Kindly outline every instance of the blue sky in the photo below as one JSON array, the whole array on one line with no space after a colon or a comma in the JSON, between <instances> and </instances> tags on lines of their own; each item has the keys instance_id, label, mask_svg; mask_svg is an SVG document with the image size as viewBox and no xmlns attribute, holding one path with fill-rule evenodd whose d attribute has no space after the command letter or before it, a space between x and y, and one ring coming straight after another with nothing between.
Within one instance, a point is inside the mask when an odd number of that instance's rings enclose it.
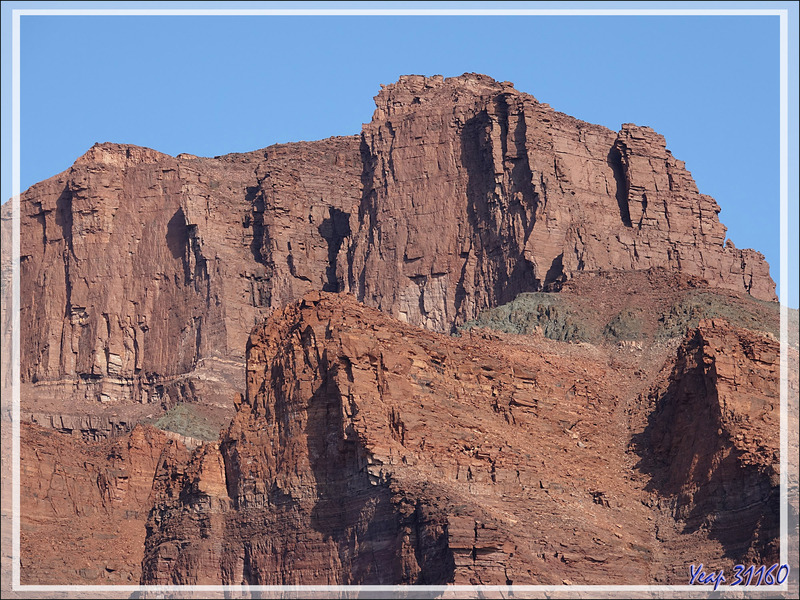
<instances>
[{"instance_id":1,"label":"blue sky","mask_svg":"<svg viewBox=\"0 0 800 600\"><path fill-rule=\"evenodd\" d=\"M409 73L452 76L473 70L507 81L563 112L617 130L623 121L651 126L666 137L668 148L692 171L701 192L714 196L722 208L720 216L737 248L751 247L765 253L777 281L779 260L779 28L778 17L704 16L617 16L279 17L133 17L23 16L21 22L21 188L63 171L95 142L110 141L144 145L171 154L182 152L211 156L264 147L274 143L355 134L370 119L379 87ZM10 197L10 8L147 7L149 3L3 3L3 199ZM797 4L779 3L706 3L712 7L792 8L793 66L791 121L794 166L797 158ZM586 3L350 3L337 6L510 8L587 7ZM797 258L797 168L790 181L791 229L790 306L798 307ZM158 7L313 7L320 3L156 3ZM597 3L590 7L634 7L638 3ZM673 9L688 3L660 3Z\"/></svg>"}]
</instances>

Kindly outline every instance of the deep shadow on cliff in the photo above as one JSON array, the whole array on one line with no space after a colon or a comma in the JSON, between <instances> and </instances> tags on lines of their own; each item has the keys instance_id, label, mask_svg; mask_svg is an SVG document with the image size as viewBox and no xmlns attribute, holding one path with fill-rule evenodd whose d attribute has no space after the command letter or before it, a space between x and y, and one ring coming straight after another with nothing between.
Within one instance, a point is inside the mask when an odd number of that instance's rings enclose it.
<instances>
[{"instance_id":1,"label":"deep shadow on cliff","mask_svg":"<svg viewBox=\"0 0 800 600\"><path fill-rule=\"evenodd\" d=\"M772 338L746 330L733 328L724 320L703 321L682 344L673 363L664 370L669 375L657 383L641 401L651 407L644 430L632 437L631 443L642 460L636 466L651 477L646 489L670 500L669 509L682 524L682 533L689 536L701 532L720 542L725 557L739 564L754 562L771 565L779 561L779 452L777 439L779 395L777 373L778 343Z\"/></svg>"}]
</instances>

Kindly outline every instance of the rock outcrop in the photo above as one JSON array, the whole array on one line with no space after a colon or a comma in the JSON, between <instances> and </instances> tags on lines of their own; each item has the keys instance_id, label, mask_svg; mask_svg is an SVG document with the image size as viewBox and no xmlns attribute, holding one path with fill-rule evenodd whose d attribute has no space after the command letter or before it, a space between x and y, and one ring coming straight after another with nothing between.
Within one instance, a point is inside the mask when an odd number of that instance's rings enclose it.
<instances>
[{"instance_id":1,"label":"rock outcrop","mask_svg":"<svg viewBox=\"0 0 800 600\"><path fill-rule=\"evenodd\" d=\"M646 127L624 125L618 133L568 117L505 84L477 74L453 78L408 76L384 88L376 98L377 109L360 136L277 146L254 152L207 159L181 154L176 159L147 148L98 143L65 172L30 188L22 197L22 381L32 386L25 394L37 405L48 401L173 402L202 398L205 403L227 404L243 381L243 345L252 326L272 311L312 290L351 291L361 300L409 323L444 332L526 291L555 290L578 272L661 268L699 277L712 287L744 292L760 299L774 299L774 285L761 255L725 244L716 201L699 193L684 164L671 156L662 137Z\"/></svg>"},{"instance_id":2,"label":"rock outcrop","mask_svg":"<svg viewBox=\"0 0 800 600\"><path fill-rule=\"evenodd\" d=\"M169 441L165 433L149 427L139 426L127 435L93 444L32 425L23 424L21 428L21 455L20 466L21 488L21 584L43 583L60 585L137 584L140 578L146 529L145 525L152 503L153 475L161 461L176 463L189 457L182 445Z\"/></svg>"},{"instance_id":3,"label":"rock outcrop","mask_svg":"<svg viewBox=\"0 0 800 600\"><path fill-rule=\"evenodd\" d=\"M666 148L664 138L649 128L625 123L619 133L572 118L503 83L481 75L468 74L454 78L408 76L384 88L375 99L377 108L371 122L363 127L365 187L351 253L349 285L359 299L405 321L442 332L476 317L480 311L512 300L519 292L555 290L578 271L635 270L659 267L701 277L712 286L748 293L758 299L775 300L774 285L762 255L725 244L725 227L718 222L719 205L710 197L699 193L689 171Z\"/></svg>"},{"instance_id":4,"label":"rock outcrop","mask_svg":"<svg viewBox=\"0 0 800 600\"><path fill-rule=\"evenodd\" d=\"M21 197L22 583L269 584L577 584L686 583L690 563L729 569L736 562L768 563L777 557L777 314L768 266L759 253L727 244L716 201L698 191L689 173L652 129L626 124L617 132L577 120L484 75L467 74L454 78L407 76L381 90L373 119L359 135L275 146L250 153L204 158L115 144L96 144L67 171L30 188ZM3 325L7 342L8 236L3 233ZM11 383L4 343L2 385Z\"/></svg>"},{"instance_id":5,"label":"rock outcrop","mask_svg":"<svg viewBox=\"0 0 800 600\"><path fill-rule=\"evenodd\" d=\"M349 233L349 218L360 198L358 138L334 138L320 142L276 146L259 152L208 159L185 156L174 158L148 149L112 144L95 145L66 172L30 188L22 197L22 381L33 384L27 394L37 406L55 397L66 403L79 398L107 402L173 402L202 398L204 402L230 404L230 399L243 385L244 347L252 325L272 310L311 290L336 286L333 268L343 237Z\"/></svg>"},{"instance_id":6,"label":"rock outcrop","mask_svg":"<svg viewBox=\"0 0 800 600\"><path fill-rule=\"evenodd\" d=\"M277 313L250 336L247 392L221 444L199 448L185 469L166 465L155 478L161 483L148 524L142 583L316 584L455 583L468 584L685 582L687 556L672 551L682 532L700 518L710 524L710 534L699 530L691 539L696 556L709 556L719 568L745 558L760 563L772 558L777 510L772 452L765 455L749 432L738 437L752 450L758 489L737 488L735 481L745 481L751 460L741 456L725 475L733 482L723 496L701 476L688 478L704 491L693 496L694 511L674 510L673 494L685 494L686 472L678 487L652 492L652 481L635 470L636 455L627 451L626 399L641 383L634 370L609 369L603 354L591 346L566 345L541 338L446 337L402 325L345 297L313 294ZM691 369L677 368L660 403L710 405L728 397L722 359L717 377L698 389ZM774 342L758 339L735 361L741 371L771 378L776 365ZM751 391L743 405L725 409L750 415L765 429L778 417L771 383L761 392ZM695 438L722 449L736 433L709 419L694 423ZM683 439L682 423L656 413L663 434L684 457L701 451ZM716 502L721 500L733 516L742 507L763 521L741 523L734 534ZM715 341L757 339L717 325ZM684 344L679 363L699 337L710 335L702 328ZM730 546L727 535L750 540L756 532L753 546Z\"/></svg>"}]
</instances>

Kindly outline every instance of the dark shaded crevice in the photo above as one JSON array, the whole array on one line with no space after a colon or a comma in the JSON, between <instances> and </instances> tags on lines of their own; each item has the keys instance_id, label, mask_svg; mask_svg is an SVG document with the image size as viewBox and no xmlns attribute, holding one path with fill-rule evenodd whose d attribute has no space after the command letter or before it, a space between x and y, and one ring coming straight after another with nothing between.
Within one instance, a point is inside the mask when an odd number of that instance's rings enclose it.
<instances>
[{"instance_id":1,"label":"dark shaded crevice","mask_svg":"<svg viewBox=\"0 0 800 600\"><path fill-rule=\"evenodd\" d=\"M448 523L445 516L428 505L418 501L412 516L415 542L414 549L415 558L420 569L415 585L443 585L454 582L455 577L455 558L452 550L449 545Z\"/></svg>"},{"instance_id":2,"label":"dark shaded crevice","mask_svg":"<svg viewBox=\"0 0 800 600\"><path fill-rule=\"evenodd\" d=\"M265 258L262 253L265 229L264 220L265 204L263 196L260 191L260 185L252 186L246 188L246 204L252 206L253 215L251 220L248 215L245 226L252 226L252 238L250 246L251 253L255 261L260 264L266 265Z\"/></svg>"},{"instance_id":3,"label":"dark shaded crevice","mask_svg":"<svg viewBox=\"0 0 800 600\"><path fill-rule=\"evenodd\" d=\"M607 163L612 170L616 185L616 198L619 209L621 220L626 227L632 227L629 204L629 187L623 163L622 151L619 146L619 141L609 150L607 157Z\"/></svg>"},{"instance_id":4,"label":"dark shaded crevice","mask_svg":"<svg viewBox=\"0 0 800 600\"><path fill-rule=\"evenodd\" d=\"M467 273L467 269L469 261L469 252L465 256L461 255L464 259L454 295L455 318L451 324L450 333L451 335L458 332L458 323L469 321L469 316L465 314L465 302L467 298L466 288L464 284Z\"/></svg>"},{"instance_id":5,"label":"dark shaded crevice","mask_svg":"<svg viewBox=\"0 0 800 600\"><path fill-rule=\"evenodd\" d=\"M333 540L342 567L340 585L372 584L445 584L454 580L455 563L449 540L446 515L423 500L418 500L404 492L394 484L390 473L379 475L369 471L382 464L369 453L344 410L347 401L338 385L339 369L346 373L351 367L343 356L331 363L326 352L317 355L321 382L308 402L306 427L308 455L317 491L317 501L310 513L310 525L326 539ZM417 563L418 569L407 570L409 558ZM309 339L302 344L309 350L313 342ZM415 508L412 512L405 510L409 503ZM414 580L408 577L415 572Z\"/></svg>"},{"instance_id":6,"label":"dark shaded crevice","mask_svg":"<svg viewBox=\"0 0 800 600\"><path fill-rule=\"evenodd\" d=\"M467 217L478 261L473 287L487 290L488 308L508 302L524 291L536 291L537 284L532 264L524 258L524 247L512 242L523 237L514 232L514 224L519 214L525 212L524 207L518 200L507 200L521 194L523 200L534 197L531 172L521 136L525 135L524 117L520 115L514 129L514 156L503 158L509 193L498 199L495 193L495 166L493 157L491 131L492 121L487 111L482 111L466 122L461 133L461 161L467 173ZM456 298L456 313L471 319L472 315L464 315L465 293ZM526 233L531 230L533 224L523 216L521 220Z\"/></svg>"},{"instance_id":7,"label":"dark shaded crevice","mask_svg":"<svg viewBox=\"0 0 800 600\"><path fill-rule=\"evenodd\" d=\"M461 163L467 171L467 216L471 235L475 241L473 245L479 250L483 245L480 241L487 224L488 211L487 196L494 188L494 183L489 174L491 170L491 154L488 149L486 128L489 124L488 114L484 111L466 121L461 132ZM466 318L470 316L465 314L466 290L462 284L462 293L455 296L455 314ZM483 286L480 270L476 270L472 286ZM462 273L466 273L466 264L470 257L465 257Z\"/></svg>"},{"instance_id":8,"label":"dark shaded crevice","mask_svg":"<svg viewBox=\"0 0 800 600\"><path fill-rule=\"evenodd\" d=\"M40 202L35 202L35 205L39 207L40 212L32 215L35 220L40 224L42 229L41 246L42 248L46 248L48 243L47 228L47 213L50 212L45 210ZM20 260L23 261L31 256L20 255Z\"/></svg>"},{"instance_id":9,"label":"dark shaded crevice","mask_svg":"<svg viewBox=\"0 0 800 600\"><path fill-rule=\"evenodd\" d=\"M261 185L270 175L266 175L258 181L257 185L247 187L245 199L247 205L252 207L252 216L247 214L242 225L246 228L252 227L252 238L250 244L250 250L255 262L264 267L264 275L254 276L250 282L251 292L251 302L253 306L269 306L271 302L271 294L268 285L273 270L267 258L263 252L263 248L267 247L267 229L264 219L266 205Z\"/></svg>"},{"instance_id":10,"label":"dark shaded crevice","mask_svg":"<svg viewBox=\"0 0 800 600\"><path fill-rule=\"evenodd\" d=\"M391 174L392 180L396 181L396 177L394 163L394 158L393 153L395 141L395 131L391 122L386 120L386 126L391 137L387 163Z\"/></svg>"},{"instance_id":11,"label":"dark shaded crevice","mask_svg":"<svg viewBox=\"0 0 800 600\"><path fill-rule=\"evenodd\" d=\"M310 525L325 538L334 540L342 568L340 584L389 584L399 581L399 572L392 549L387 547L378 561L383 568L377 569L375 558L367 549L393 537L398 521L392 509L389 489L385 483L372 481L367 469L367 455L352 427L346 423L341 394L336 379L339 364L328 362L327 355L323 353L319 365L323 380L308 402L306 429L309 459L317 490L317 501L310 513ZM355 539L365 550L360 552L354 549Z\"/></svg>"},{"instance_id":12,"label":"dark shaded crevice","mask_svg":"<svg viewBox=\"0 0 800 600\"><path fill-rule=\"evenodd\" d=\"M778 559L776 544L779 526L779 486L771 484L768 467L743 463L741 451L734 446L728 432L724 429L717 389L715 363L704 352L704 339L695 331L690 342L681 347L668 385L653 398L655 404L647 419L647 424L643 431L632 436L631 448L640 457L635 469L651 477L644 490L656 493L667 501L673 516L682 526L682 533L691 534L704 529L710 538L720 542L725 557L738 562L750 560L754 553L761 564L771 564Z\"/></svg>"},{"instance_id":13,"label":"dark shaded crevice","mask_svg":"<svg viewBox=\"0 0 800 600\"><path fill-rule=\"evenodd\" d=\"M205 291L207 299L211 300L211 283L208 268L208 259L203 255L201 241L196 224L186 224L186 231L188 239L187 252L192 254L194 259L192 267L188 255L186 260L187 268L187 283L194 282L195 291L202 291L200 287L202 281L206 281Z\"/></svg>"},{"instance_id":14,"label":"dark shaded crevice","mask_svg":"<svg viewBox=\"0 0 800 600\"><path fill-rule=\"evenodd\" d=\"M207 260L203 255L197 225L187 223L187 219L183 208L179 207L168 222L165 237L166 244L173 258L182 261L184 273L184 285L194 284L196 290L200 292L200 281L208 281L208 269ZM207 293L210 297L210 292L207 288Z\"/></svg>"},{"instance_id":15,"label":"dark shaded crevice","mask_svg":"<svg viewBox=\"0 0 800 600\"><path fill-rule=\"evenodd\" d=\"M182 208L178 208L167 224L167 229L165 239L168 248L171 254L174 259L182 259L184 263L184 270L188 269L186 262L186 250L189 244L189 238L186 223L186 218Z\"/></svg>"},{"instance_id":16,"label":"dark shaded crevice","mask_svg":"<svg viewBox=\"0 0 800 600\"><path fill-rule=\"evenodd\" d=\"M527 129L523 105L508 102L511 94L501 94L502 105L496 101L496 106L502 106L502 110L499 117L505 197L501 203L499 228L494 229L500 232L499 246L503 249L504 261L511 259L511 268L502 268L497 271L500 276L496 303L502 303L510 300L522 291L531 291L537 287L533 264L528 261L524 254L525 245L532 232L535 221L535 211L538 198L533 185L533 176L526 147Z\"/></svg>"},{"instance_id":17,"label":"dark shaded crevice","mask_svg":"<svg viewBox=\"0 0 800 600\"><path fill-rule=\"evenodd\" d=\"M493 100L495 116L497 117L500 130L501 147L502 157L506 157L508 153L509 114L509 108L506 96L504 95L500 95Z\"/></svg>"},{"instance_id":18,"label":"dark shaded crevice","mask_svg":"<svg viewBox=\"0 0 800 600\"><path fill-rule=\"evenodd\" d=\"M192 364L192 368L196 368L200 361L202 354L201 350L202 344L202 332L203 318L201 314L197 319L197 323L195 345L195 353Z\"/></svg>"},{"instance_id":19,"label":"dark shaded crevice","mask_svg":"<svg viewBox=\"0 0 800 600\"><path fill-rule=\"evenodd\" d=\"M530 210L530 220L527 213L522 206L519 211L523 224L523 249L534 228L536 212L539 201L539 196L533 186L533 174L530 164L526 145L527 135L527 126L524 111L520 111L515 128L514 135L516 158L513 162L511 169L512 191L520 190L523 202L529 204ZM523 256L519 257L524 260Z\"/></svg>"},{"instance_id":20,"label":"dark shaded crevice","mask_svg":"<svg viewBox=\"0 0 800 600\"><path fill-rule=\"evenodd\" d=\"M251 543L244 543L243 548L244 554L242 568L242 582L247 585L257 585L257 579L254 575L254 569Z\"/></svg>"},{"instance_id":21,"label":"dark shaded crevice","mask_svg":"<svg viewBox=\"0 0 800 600\"><path fill-rule=\"evenodd\" d=\"M341 291L342 287L337 277L337 269L338 255L345 238L351 236L350 219L350 214L334 207L329 207L329 217L323 220L317 231L326 241L328 248L328 263L326 269L326 279L323 285L323 291L330 292L337 292Z\"/></svg>"},{"instance_id":22,"label":"dark shaded crevice","mask_svg":"<svg viewBox=\"0 0 800 600\"><path fill-rule=\"evenodd\" d=\"M554 258L546 274L543 284L543 290L550 292L560 290L566 278L563 272L563 252Z\"/></svg>"},{"instance_id":23,"label":"dark shaded crevice","mask_svg":"<svg viewBox=\"0 0 800 600\"><path fill-rule=\"evenodd\" d=\"M425 310L424 301L425 286L426 286L428 279L426 275L413 275L409 278L418 286L419 290L418 303L419 313L421 317L425 317L427 315L427 311Z\"/></svg>"},{"instance_id":24,"label":"dark shaded crevice","mask_svg":"<svg viewBox=\"0 0 800 600\"><path fill-rule=\"evenodd\" d=\"M461 135L462 162L467 172L468 219L473 232L483 239L489 223L489 215L488 198L494 192L493 164L488 133L490 122L488 114L484 111L465 122Z\"/></svg>"},{"instance_id":25,"label":"dark shaded crevice","mask_svg":"<svg viewBox=\"0 0 800 600\"><path fill-rule=\"evenodd\" d=\"M645 193L642 193L641 199L642 209L641 215L639 219L638 225L638 229L642 229L643 220L646 214L648 203L647 197Z\"/></svg>"},{"instance_id":26,"label":"dark shaded crevice","mask_svg":"<svg viewBox=\"0 0 800 600\"><path fill-rule=\"evenodd\" d=\"M365 248L374 248L375 230L377 226L377 194L374 188L374 173L377 159L371 150L362 132L360 143L360 152L362 168L361 179L362 194L358 209L358 229L366 232L366 239L360 238ZM359 301L364 301L366 292L366 267L362 266L360 272L356 273L353 268L356 251L365 251L354 244L350 244L347 253L347 277L350 288Z\"/></svg>"},{"instance_id":27,"label":"dark shaded crevice","mask_svg":"<svg viewBox=\"0 0 800 600\"><path fill-rule=\"evenodd\" d=\"M64 316L68 318L72 315L72 283L70 275L70 265L75 255L74 251L72 233L73 228L72 195L68 187L65 187L56 202L56 213L55 218L56 224L60 226L62 231L62 237L64 241L63 258L64 264L66 301L65 304Z\"/></svg>"}]
</instances>

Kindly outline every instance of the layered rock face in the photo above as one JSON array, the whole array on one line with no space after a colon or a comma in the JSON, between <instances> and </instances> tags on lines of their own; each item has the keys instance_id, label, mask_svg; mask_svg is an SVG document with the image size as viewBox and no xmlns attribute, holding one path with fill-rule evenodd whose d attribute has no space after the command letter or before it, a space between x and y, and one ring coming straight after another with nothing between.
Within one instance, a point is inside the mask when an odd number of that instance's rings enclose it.
<instances>
[{"instance_id":1,"label":"layered rock face","mask_svg":"<svg viewBox=\"0 0 800 600\"><path fill-rule=\"evenodd\" d=\"M65 172L32 187L22 196L22 414L22 527L23 583L268 584L611 584L686 583L691 563L729 569L735 562L765 563L776 560L778 360L774 304L774 286L762 255L727 244L716 201L699 193L688 171L650 128L625 125L617 132L579 121L484 75L467 74L454 78L406 76L379 92L375 114L359 136L289 144L211 159L114 144L97 144ZM213 434L201 437L154 430L190 417ZM728 316L750 332L716 319L703 322L681 343L703 314ZM10 381L4 353L2 384ZM479 328L495 325L516 336ZM3 300L4 336L10 319Z\"/></svg>"},{"instance_id":2,"label":"layered rock face","mask_svg":"<svg viewBox=\"0 0 800 600\"><path fill-rule=\"evenodd\" d=\"M152 507L153 476L160 462L178 462L189 458L186 449L180 444L169 440L166 433L140 425L127 435L88 446L80 440L26 424L21 427L20 477L22 486L21 501L21 584L45 583L62 585L79 584L137 584L140 578L146 530L145 523Z\"/></svg>"},{"instance_id":3,"label":"layered rock face","mask_svg":"<svg viewBox=\"0 0 800 600\"><path fill-rule=\"evenodd\" d=\"M377 110L362 134L365 172L359 227L352 246L349 285L360 299L410 323L443 332L474 317L482 310L512 300L519 292L557 289L563 281L579 271L632 270L660 267L702 277L715 287L747 292L758 299L774 300L774 286L762 255L723 244L726 231L717 218L719 207L713 199L699 193L688 171L666 148L664 138L648 128L627 124L618 132L576 120L505 84L477 74L454 78L410 76L384 88L376 98Z\"/></svg>"},{"instance_id":4,"label":"layered rock face","mask_svg":"<svg viewBox=\"0 0 800 600\"><path fill-rule=\"evenodd\" d=\"M107 402L170 402L201 397L204 402L230 405L230 398L243 384L244 347L252 326L264 315L309 290L337 285L331 270L360 194L358 144L356 138L335 138L321 142L274 147L264 151L206 160L185 155L175 158L142 148L109 144L96 145L69 170L28 190L22 198L22 380L30 383L37 410L58 414L46 401L57 397L63 403L82 398Z\"/></svg>"},{"instance_id":5,"label":"layered rock face","mask_svg":"<svg viewBox=\"0 0 800 600\"><path fill-rule=\"evenodd\" d=\"M554 290L580 271L662 268L700 277L711 286L743 292L761 299L774 299L774 285L760 254L723 245L725 233L713 198L699 194L687 170L666 150L664 139L648 128L625 125L618 133L568 117L505 84L481 75L468 74L454 78L408 76L379 92L375 114L360 136L278 146L255 152L207 159L184 155L175 158L144 148L107 144L94 146L67 171L29 189L22 197L22 380L34 385L26 392L46 418L60 418L59 405L79 398L107 402L165 402L197 398L225 406L243 379L243 345L252 326L261 318L312 289L352 292L361 300L409 323L447 332L487 308L512 300L521 291Z\"/></svg>"},{"instance_id":6,"label":"layered rock face","mask_svg":"<svg viewBox=\"0 0 800 600\"><path fill-rule=\"evenodd\" d=\"M723 475L710 453L708 470L686 471L679 460L670 467L677 486L654 490L651 480L633 469L638 457L626 449L627 423L621 415L637 408L624 400L641 384L632 367L611 369L597 347L565 345L540 338L470 336L460 340L407 327L345 297L313 294L279 312L252 334L249 345L247 393L220 444L197 450L188 467L163 466L155 480L163 483L150 514L142 583L318 584L453 583L471 584L685 582L689 555L677 551L689 536L694 557L709 557L719 569L745 557L761 563L774 558L771 545L732 546L730 524L743 509L763 519L739 524L734 536L774 543L777 500L773 471L776 457L756 447L774 442L750 435L778 419L772 383L725 407L726 430L714 419L698 419L691 430L694 441L684 443L685 427L666 413L679 414L691 402L712 410L730 394L729 368L768 379L776 366L775 343L717 325L712 334L701 328L684 345L666 394L653 393L661 408L655 426L670 443L657 442L655 451L707 458L697 441L722 449L747 446L756 455L731 454ZM706 355L719 357L718 375L697 388L694 368L682 364L699 339L713 339ZM749 348L730 362L717 345L731 337ZM747 415L754 420L754 428L732 426ZM699 518L710 529L686 534Z\"/></svg>"}]
</instances>

